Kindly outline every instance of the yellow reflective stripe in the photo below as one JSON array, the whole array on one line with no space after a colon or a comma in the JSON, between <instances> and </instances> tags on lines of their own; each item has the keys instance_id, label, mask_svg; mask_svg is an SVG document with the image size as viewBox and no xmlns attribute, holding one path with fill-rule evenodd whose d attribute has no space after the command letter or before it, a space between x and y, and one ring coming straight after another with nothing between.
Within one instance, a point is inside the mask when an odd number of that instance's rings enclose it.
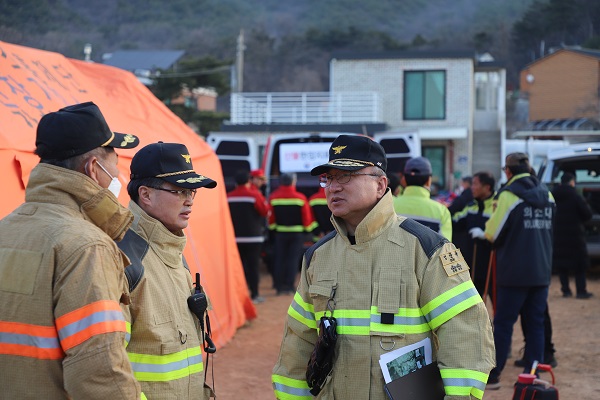
<instances>
[{"instance_id":1,"label":"yellow reflective stripe","mask_svg":"<svg viewBox=\"0 0 600 400\"><path fill-rule=\"evenodd\" d=\"M147 400L147 398L143 392L141 392L141 400Z\"/></svg>"},{"instance_id":2,"label":"yellow reflective stripe","mask_svg":"<svg viewBox=\"0 0 600 400\"><path fill-rule=\"evenodd\" d=\"M305 203L305 201L301 199L272 199L270 203L274 206L288 206L286 205L303 206Z\"/></svg>"},{"instance_id":3,"label":"yellow reflective stripe","mask_svg":"<svg viewBox=\"0 0 600 400\"><path fill-rule=\"evenodd\" d=\"M310 392L307 382L304 380L299 380L279 375L272 375L272 382L276 398L283 400L311 400L313 397Z\"/></svg>"},{"instance_id":4,"label":"yellow reflective stripe","mask_svg":"<svg viewBox=\"0 0 600 400\"><path fill-rule=\"evenodd\" d=\"M315 229L318 225L319 224L315 221L314 221L306 227L305 230L309 232Z\"/></svg>"},{"instance_id":5,"label":"yellow reflective stripe","mask_svg":"<svg viewBox=\"0 0 600 400\"><path fill-rule=\"evenodd\" d=\"M273 224L271 229L273 230L273 229L278 232L304 232L305 228L301 225L286 226L282 225Z\"/></svg>"},{"instance_id":6,"label":"yellow reflective stripe","mask_svg":"<svg viewBox=\"0 0 600 400\"><path fill-rule=\"evenodd\" d=\"M424 333L431 331L431 328L424 316L421 313L420 309L401 308L397 314L394 314L394 324L380 324L381 314L377 312L377 306L372 306L370 310L350 310L336 309L333 314L337 321L337 330L338 334L367 336L374 332L379 332L405 334ZM316 321L326 313L322 311L314 313Z\"/></svg>"},{"instance_id":7,"label":"yellow reflective stripe","mask_svg":"<svg viewBox=\"0 0 600 400\"><path fill-rule=\"evenodd\" d=\"M472 281L468 280L438 296L422 307L422 312L429 323L432 330L438 327L463 311L483 301L474 286Z\"/></svg>"},{"instance_id":8,"label":"yellow reflective stripe","mask_svg":"<svg viewBox=\"0 0 600 400\"><path fill-rule=\"evenodd\" d=\"M444 382L446 395L451 396L467 396L471 395L478 399L482 399L485 388L489 375L479 371L463 369L446 369L440 369L440 373Z\"/></svg>"},{"instance_id":9,"label":"yellow reflective stripe","mask_svg":"<svg viewBox=\"0 0 600 400\"><path fill-rule=\"evenodd\" d=\"M324 198L315 198L311 200L309 200L309 205L312 206L318 205L322 205L326 206L327 204L327 200Z\"/></svg>"},{"instance_id":10,"label":"yellow reflective stripe","mask_svg":"<svg viewBox=\"0 0 600 400\"><path fill-rule=\"evenodd\" d=\"M396 333L413 334L429 332L431 329L422 313L420 309L416 308L400 308L398 313L394 314L394 319L393 324L384 324L380 323L381 318L381 314L377 312L377 306L371 306L371 331L374 331L390 333Z\"/></svg>"},{"instance_id":11,"label":"yellow reflective stripe","mask_svg":"<svg viewBox=\"0 0 600 400\"><path fill-rule=\"evenodd\" d=\"M203 371L203 366L200 346L195 347L171 354L165 355L155 355L141 354L128 352L129 359L134 373L135 378L139 381L169 381L179 379Z\"/></svg>"},{"instance_id":12,"label":"yellow reflective stripe","mask_svg":"<svg viewBox=\"0 0 600 400\"><path fill-rule=\"evenodd\" d=\"M127 347L131 337L131 323L127 321L125 321L126 327L126 333L124 341L124 346Z\"/></svg>"},{"instance_id":13,"label":"yellow reflective stripe","mask_svg":"<svg viewBox=\"0 0 600 400\"><path fill-rule=\"evenodd\" d=\"M309 328L313 329L317 328L316 320L314 312L314 306L304 301L297 291L293 300L288 310L288 315L301 323Z\"/></svg>"}]
</instances>

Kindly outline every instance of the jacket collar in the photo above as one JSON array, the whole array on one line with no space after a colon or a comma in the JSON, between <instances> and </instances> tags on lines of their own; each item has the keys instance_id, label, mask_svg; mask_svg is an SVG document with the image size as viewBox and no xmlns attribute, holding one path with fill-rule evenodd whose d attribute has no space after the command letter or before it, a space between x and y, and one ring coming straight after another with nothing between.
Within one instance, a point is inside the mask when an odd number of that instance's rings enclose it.
<instances>
[{"instance_id":1,"label":"jacket collar","mask_svg":"<svg viewBox=\"0 0 600 400\"><path fill-rule=\"evenodd\" d=\"M429 199L431 196L430 189L429 191L426 187L410 185L412 186L407 186L404 190L402 196L408 195L408 196L425 198Z\"/></svg>"},{"instance_id":2,"label":"jacket collar","mask_svg":"<svg viewBox=\"0 0 600 400\"><path fill-rule=\"evenodd\" d=\"M393 205L393 197L389 188L384 195L373 208L359 224L356 228L355 235L356 244L363 243L375 238L387 229L397 220ZM348 241L346 228L343 220L337 217L333 217L332 220L335 228L346 241Z\"/></svg>"},{"instance_id":3,"label":"jacket collar","mask_svg":"<svg viewBox=\"0 0 600 400\"><path fill-rule=\"evenodd\" d=\"M41 162L32 171L27 185L25 198L27 203L45 203L61 205L68 208L75 214L80 214L103 231L114 240L118 241L122 239L133 220L131 212L120 204L118 200L110 192L82 173Z\"/></svg>"},{"instance_id":4,"label":"jacket collar","mask_svg":"<svg viewBox=\"0 0 600 400\"><path fill-rule=\"evenodd\" d=\"M131 228L147 242L163 263L172 268L176 268L182 265L182 254L186 244L186 237L182 230L178 234L174 234L167 229L160 221L147 214L139 205L130 200L129 207L134 216L134 221Z\"/></svg>"}]
</instances>

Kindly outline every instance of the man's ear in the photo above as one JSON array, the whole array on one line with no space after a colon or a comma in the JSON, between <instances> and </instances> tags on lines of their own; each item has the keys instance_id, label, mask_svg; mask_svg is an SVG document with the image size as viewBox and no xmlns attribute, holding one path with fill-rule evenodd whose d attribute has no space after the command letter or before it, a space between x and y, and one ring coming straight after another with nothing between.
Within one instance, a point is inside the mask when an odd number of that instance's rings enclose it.
<instances>
[{"instance_id":1,"label":"man's ear","mask_svg":"<svg viewBox=\"0 0 600 400\"><path fill-rule=\"evenodd\" d=\"M138 194L139 198L138 202L140 206L141 207L149 205L152 203L151 190L151 189L145 186L140 186L138 189Z\"/></svg>"},{"instance_id":2,"label":"man's ear","mask_svg":"<svg viewBox=\"0 0 600 400\"><path fill-rule=\"evenodd\" d=\"M97 164L98 157L94 156L91 156L84 162L83 167L83 171L80 171L99 184L98 174L100 173Z\"/></svg>"},{"instance_id":3,"label":"man's ear","mask_svg":"<svg viewBox=\"0 0 600 400\"><path fill-rule=\"evenodd\" d=\"M378 180L378 184L377 188L378 198L382 198L385 193L387 189L388 185L388 181L387 176L384 175L380 178L384 178Z\"/></svg>"}]
</instances>

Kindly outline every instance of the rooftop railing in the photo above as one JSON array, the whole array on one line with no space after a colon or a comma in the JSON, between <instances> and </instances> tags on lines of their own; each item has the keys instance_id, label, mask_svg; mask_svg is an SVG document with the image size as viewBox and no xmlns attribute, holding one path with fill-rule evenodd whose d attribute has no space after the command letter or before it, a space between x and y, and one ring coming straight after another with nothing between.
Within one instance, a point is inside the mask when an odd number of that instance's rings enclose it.
<instances>
[{"instance_id":1,"label":"rooftop railing","mask_svg":"<svg viewBox=\"0 0 600 400\"><path fill-rule=\"evenodd\" d=\"M326 124L355 123L374 123L381 122L378 96L377 92L311 92L305 93L297 92L279 93L236 93L231 95L231 124L310 124L319 123Z\"/></svg>"}]
</instances>

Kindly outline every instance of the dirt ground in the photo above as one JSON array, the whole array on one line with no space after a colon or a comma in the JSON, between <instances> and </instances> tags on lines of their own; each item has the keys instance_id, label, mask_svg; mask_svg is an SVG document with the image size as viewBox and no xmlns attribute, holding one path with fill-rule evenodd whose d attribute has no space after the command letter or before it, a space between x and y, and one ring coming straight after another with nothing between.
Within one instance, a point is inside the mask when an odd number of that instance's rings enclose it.
<instances>
[{"instance_id":1,"label":"dirt ground","mask_svg":"<svg viewBox=\"0 0 600 400\"><path fill-rule=\"evenodd\" d=\"M293 296L276 296L269 276L264 273L261 277L261 295L267 299L264 303L257 305L258 317L238 330L234 338L225 346L217 351L211 361L208 380L211 380L210 369L214 374L214 380L217 398L221 400L238 399L260 400L274 398L271 383L271 370L277 359L285 317ZM588 290L596 295L588 300L561 297L559 280L554 276L550 289L549 304L553 327L553 340L557 350L556 357L559 365L554 369L556 384L561 400L600 400L600 278L594 277L588 278ZM514 359L519 357L519 350L524 346L520 326L517 321L513 335L512 354L501 376L502 387L496 391L487 391L484 395L484 400L511 400L513 393L513 385L522 369L513 366ZM543 373L541 379L551 380L550 373Z\"/></svg>"}]
</instances>

